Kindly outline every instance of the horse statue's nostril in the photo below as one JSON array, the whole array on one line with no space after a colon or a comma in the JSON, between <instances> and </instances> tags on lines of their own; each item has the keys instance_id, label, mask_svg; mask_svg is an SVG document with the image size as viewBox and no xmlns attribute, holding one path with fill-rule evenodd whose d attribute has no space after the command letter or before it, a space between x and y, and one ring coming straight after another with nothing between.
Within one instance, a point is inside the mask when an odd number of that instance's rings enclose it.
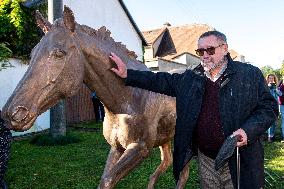
<instances>
[{"instance_id":1,"label":"horse statue's nostril","mask_svg":"<svg viewBox=\"0 0 284 189\"><path fill-rule=\"evenodd\" d=\"M25 120L27 117L29 113L29 112L28 108L27 108L23 106L17 106L12 113L12 114L11 118L15 121L17 122L21 122Z\"/></svg>"}]
</instances>

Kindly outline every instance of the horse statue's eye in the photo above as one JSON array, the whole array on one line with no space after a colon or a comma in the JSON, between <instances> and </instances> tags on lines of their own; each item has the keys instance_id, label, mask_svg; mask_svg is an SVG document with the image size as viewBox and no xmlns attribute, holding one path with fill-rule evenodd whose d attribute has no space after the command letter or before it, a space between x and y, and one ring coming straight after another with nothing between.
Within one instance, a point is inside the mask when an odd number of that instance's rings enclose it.
<instances>
[{"instance_id":1,"label":"horse statue's eye","mask_svg":"<svg viewBox=\"0 0 284 189\"><path fill-rule=\"evenodd\" d=\"M66 52L60 49L57 48L55 49L51 52L51 57L54 57L56 59L62 59L65 55L66 57Z\"/></svg>"}]
</instances>

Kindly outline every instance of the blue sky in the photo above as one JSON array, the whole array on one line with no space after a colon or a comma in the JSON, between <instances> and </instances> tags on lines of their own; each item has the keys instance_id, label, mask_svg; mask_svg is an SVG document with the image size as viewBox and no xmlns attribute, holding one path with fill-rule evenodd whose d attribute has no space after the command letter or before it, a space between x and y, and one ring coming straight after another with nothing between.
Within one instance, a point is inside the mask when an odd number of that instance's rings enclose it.
<instances>
[{"instance_id":1,"label":"blue sky","mask_svg":"<svg viewBox=\"0 0 284 189\"><path fill-rule=\"evenodd\" d=\"M210 25L227 35L229 48L232 48L241 54L245 55L246 60L259 67L269 65L275 68L280 68L281 64L284 59L284 0L201 0L124 0L124 1L133 18L141 31L162 27L163 23L168 22L173 26L178 26L195 23L204 23Z\"/></svg>"}]
</instances>

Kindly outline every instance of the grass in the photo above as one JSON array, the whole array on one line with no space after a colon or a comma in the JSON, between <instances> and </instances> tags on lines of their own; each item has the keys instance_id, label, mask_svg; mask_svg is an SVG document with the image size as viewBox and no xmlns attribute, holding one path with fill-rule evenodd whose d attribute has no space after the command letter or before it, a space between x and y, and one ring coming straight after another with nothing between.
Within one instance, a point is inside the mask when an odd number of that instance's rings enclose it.
<instances>
[{"instance_id":1,"label":"grass","mask_svg":"<svg viewBox=\"0 0 284 189\"><path fill-rule=\"evenodd\" d=\"M75 143L79 143L80 141L81 140L77 137L69 134L65 136L52 137L50 134L45 134L47 135L38 135L32 138L30 142L32 144L34 144L40 146L52 146L65 145Z\"/></svg>"},{"instance_id":2,"label":"grass","mask_svg":"<svg viewBox=\"0 0 284 189\"><path fill-rule=\"evenodd\" d=\"M82 141L78 143L69 144L65 146L38 146L30 144L30 138L18 141L13 141L10 160L6 179L9 184L9 189L71 189L69 188L83 189L96 188L98 184L103 171L109 148L109 146L103 137L102 133L101 124L87 124L79 125L79 128L84 127L88 128L95 127L97 131L71 130L67 133L78 138ZM148 178L154 171L160 161L160 154L158 149L155 149L150 157L145 160L140 166L119 182L116 188L127 189L143 189L147 188ZM265 143L265 155L267 171L276 181L271 180L267 177L272 185L265 188L283 188L284 181L273 174L275 173L280 176L284 176L284 144L279 142ZM172 168L170 168L159 180L155 187L158 189L170 189L175 187L174 180L172 174ZM190 173L190 179L187 184L186 188L199 188L196 162L194 159L191 164Z\"/></svg>"}]
</instances>

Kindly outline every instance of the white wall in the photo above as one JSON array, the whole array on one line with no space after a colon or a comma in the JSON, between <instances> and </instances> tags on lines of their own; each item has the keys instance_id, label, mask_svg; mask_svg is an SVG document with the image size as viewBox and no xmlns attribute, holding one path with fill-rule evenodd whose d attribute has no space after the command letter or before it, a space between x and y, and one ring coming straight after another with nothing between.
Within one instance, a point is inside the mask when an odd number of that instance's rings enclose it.
<instances>
[{"instance_id":1,"label":"white wall","mask_svg":"<svg viewBox=\"0 0 284 189\"><path fill-rule=\"evenodd\" d=\"M20 80L22 78L28 67L27 65L21 64L19 60L13 59L9 59L10 62L14 67L9 68L1 70L0 73L0 109L2 109L8 99L13 92L16 86ZM49 110L43 114L39 116L35 122L33 127L27 131L23 132L13 132L13 135L20 135L26 133L38 131L46 129L50 127L50 123Z\"/></svg>"},{"instance_id":2,"label":"white wall","mask_svg":"<svg viewBox=\"0 0 284 189\"><path fill-rule=\"evenodd\" d=\"M199 63L200 65L200 61L199 58L188 53L185 53L173 59L173 61L183 64L187 65L188 69L192 69L196 67Z\"/></svg>"},{"instance_id":3,"label":"white wall","mask_svg":"<svg viewBox=\"0 0 284 189\"><path fill-rule=\"evenodd\" d=\"M183 54L173 59L173 61L183 64L185 64L186 66L187 62L187 58L186 54Z\"/></svg>"},{"instance_id":4,"label":"white wall","mask_svg":"<svg viewBox=\"0 0 284 189\"><path fill-rule=\"evenodd\" d=\"M145 62L150 61L152 61L154 57L153 50L153 49L152 45L148 46L145 46L144 49L144 58Z\"/></svg>"},{"instance_id":5,"label":"white wall","mask_svg":"<svg viewBox=\"0 0 284 189\"><path fill-rule=\"evenodd\" d=\"M158 68L158 61L156 60L151 61L145 62L145 64L148 68L152 69L153 68Z\"/></svg>"},{"instance_id":6,"label":"white wall","mask_svg":"<svg viewBox=\"0 0 284 189\"><path fill-rule=\"evenodd\" d=\"M191 54L186 54L186 60L188 68L189 69L193 69L200 64L200 59L198 57L194 56Z\"/></svg>"},{"instance_id":7,"label":"white wall","mask_svg":"<svg viewBox=\"0 0 284 189\"><path fill-rule=\"evenodd\" d=\"M111 35L115 41L124 43L128 49L135 52L138 57L137 59L142 60L143 55L142 46L142 42L141 40L120 4L117 0L63 0L63 4L68 6L73 12L77 23L86 25L95 29L99 29L100 27L104 26L111 31Z\"/></svg>"}]
</instances>

